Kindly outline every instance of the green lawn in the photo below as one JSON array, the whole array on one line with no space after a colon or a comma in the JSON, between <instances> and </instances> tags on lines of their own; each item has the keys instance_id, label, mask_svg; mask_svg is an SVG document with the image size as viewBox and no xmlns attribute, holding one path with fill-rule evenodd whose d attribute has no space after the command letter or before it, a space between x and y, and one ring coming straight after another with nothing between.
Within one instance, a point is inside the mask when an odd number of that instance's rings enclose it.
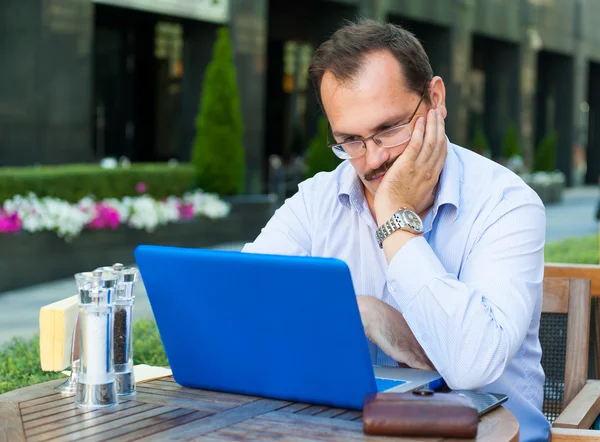
<instances>
[{"instance_id":1,"label":"green lawn","mask_svg":"<svg viewBox=\"0 0 600 442\"><path fill-rule=\"evenodd\" d=\"M0 394L22 387L64 377L61 373L41 371L39 351L39 335L27 340L14 338L0 350ZM147 364L157 366L167 366L168 362L154 320L142 319L134 322L134 364Z\"/></svg>"},{"instance_id":2,"label":"green lawn","mask_svg":"<svg viewBox=\"0 0 600 442\"><path fill-rule=\"evenodd\" d=\"M584 264L599 264L599 240L598 235L585 236L585 237L569 239L562 241L547 244L545 248L545 261L555 263Z\"/></svg>"},{"instance_id":3,"label":"green lawn","mask_svg":"<svg viewBox=\"0 0 600 442\"><path fill-rule=\"evenodd\" d=\"M57 373L42 372L39 361L39 340L37 336L28 340L19 339L15 338L0 349L0 394L21 387L59 378L64 375ZM545 262L557 262L579 264L599 264L598 243L598 234L586 237L566 240L560 242L547 244L545 250ZM158 366L167 366L168 362L155 323L150 320L144 319L134 322L134 363Z\"/></svg>"}]
</instances>

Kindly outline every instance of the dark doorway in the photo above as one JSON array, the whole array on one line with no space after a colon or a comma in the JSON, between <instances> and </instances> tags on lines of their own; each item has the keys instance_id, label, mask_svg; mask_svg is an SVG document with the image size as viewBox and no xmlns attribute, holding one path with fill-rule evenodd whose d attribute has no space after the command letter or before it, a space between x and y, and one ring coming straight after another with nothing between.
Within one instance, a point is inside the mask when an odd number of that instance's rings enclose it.
<instances>
[{"instance_id":1,"label":"dark doorway","mask_svg":"<svg viewBox=\"0 0 600 442\"><path fill-rule=\"evenodd\" d=\"M478 35L474 35L473 40L470 83L473 91L472 102L470 106L469 127L470 141L474 138L477 131L482 130L488 142L492 157L498 158L503 156L503 143L508 131L511 127L519 133L520 112L519 91L520 80L519 75L519 50L517 45L507 42Z\"/></svg>"},{"instance_id":2,"label":"dark doorway","mask_svg":"<svg viewBox=\"0 0 600 442\"><path fill-rule=\"evenodd\" d=\"M589 108L588 119L587 152L586 157L587 169L585 179L585 184L598 184L600 179L600 85L598 81L600 77L600 63L590 63L588 87L588 98Z\"/></svg>"},{"instance_id":3,"label":"dark doorway","mask_svg":"<svg viewBox=\"0 0 600 442\"><path fill-rule=\"evenodd\" d=\"M178 145L181 78L183 74L182 56L183 52L183 34L182 25L151 13L105 5L96 5L94 49L94 92L93 109L95 133L93 146L96 157L117 157L125 156L134 161L165 161L178 156Z\"/></svg>"},{"instance_id":4,"label":"dark doorway","mask_svg":"<svg viewBox=\"0 0 600 442\"><path fill-rule=\"evenodd\" d=\"M556 158L557 168L565 174L567 184L571 186L573 139L573 108L572 104L573 96L573 81L574 69L572 57L550 52L541 51L538 56L538 77L536 95L536 125L535 130L536 150L540 141L544 136L552 131L556 131L558 135Z\"/></svg>"}]
</instances>

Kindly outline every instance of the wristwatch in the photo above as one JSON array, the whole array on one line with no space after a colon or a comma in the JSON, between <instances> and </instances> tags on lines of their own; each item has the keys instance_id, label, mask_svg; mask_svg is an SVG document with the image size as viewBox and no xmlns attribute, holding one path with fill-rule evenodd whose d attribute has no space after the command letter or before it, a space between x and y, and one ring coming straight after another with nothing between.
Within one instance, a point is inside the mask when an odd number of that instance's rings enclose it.
<instances>
[{"instance_id":1,"label":"wristwatch","mask_svg":"<svg viewBox=\"0 0 600 442\"><path fill-rule=\"evenodd\" d=\"M409 231L418 234L423 234L423 224L421 219L417 213L410 209L403 207L393 214L391 218L382 225L376 230L376 237L380 248L383 248L383 240L389 236L395 231L400 229Z\"/></svg>"}]
</instances>

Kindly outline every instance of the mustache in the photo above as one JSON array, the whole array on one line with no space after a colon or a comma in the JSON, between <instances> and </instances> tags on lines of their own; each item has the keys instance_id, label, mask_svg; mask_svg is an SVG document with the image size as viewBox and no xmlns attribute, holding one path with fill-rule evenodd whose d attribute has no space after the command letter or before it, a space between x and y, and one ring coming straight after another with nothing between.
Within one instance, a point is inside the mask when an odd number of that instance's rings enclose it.
<instances>
[{"instance_id":1,"label":"mustache","mask_svg":"<svg viewBox=\"0 0 600 442\"><path fill-rule=\"evenodd\" d=\"M366 181L371 181L377 176L388 171L397 159L399 157L397 157L390 160L389 160L377 168L366 172L364 175L364 177Z\"/></svg>"}]
</instances>

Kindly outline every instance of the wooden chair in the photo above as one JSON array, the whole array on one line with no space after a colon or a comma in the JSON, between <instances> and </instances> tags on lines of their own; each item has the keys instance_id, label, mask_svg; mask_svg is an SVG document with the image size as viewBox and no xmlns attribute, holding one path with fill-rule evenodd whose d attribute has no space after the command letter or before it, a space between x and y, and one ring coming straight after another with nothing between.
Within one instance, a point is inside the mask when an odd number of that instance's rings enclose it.
<instances>
[{"instance_id":1,"label":"wooden chair","mask_svg":"<svg viewBox=\"0 0 600 442\"><path fill-rule=\"evenodd\" d=\"M596 380L588 380L584 387L567 406L561 414L556 419L553 423L551 430L551 439L553 442L558 441L567 441L580 440L600 442L600 431L594 430L590 430L590 428L600 413L600 381Z\"/></svg>"},{"instance_id":2,"label":"wooden chair","mask_svg":"<svg viewBox=\"0 0 600 442\"><path fill-rule=\"evenodd\" d=\"M591 283L590 291L592 299L591 304L590 341L589 356L589 371L588 375L590 379L600 379L600 265L586 265L550 263L545 265L545 277L578 278L589 279Z\"/></svg>"},{"instance_id":3,"label":"wooden chair","mask_svg":"<svg viewBox=\"0 0 600 442\"><path fill-rule=\"evenodd\" d=\"M584 386L588 377L588 359L591 299L590 294L590 279L561 278L545 277L543 284L543 295L542 314L539 333L542 350L542 363L546 376L544 387L544 398L543 411L549 421L553 422Z\"/></svg>"}]
</instances>

